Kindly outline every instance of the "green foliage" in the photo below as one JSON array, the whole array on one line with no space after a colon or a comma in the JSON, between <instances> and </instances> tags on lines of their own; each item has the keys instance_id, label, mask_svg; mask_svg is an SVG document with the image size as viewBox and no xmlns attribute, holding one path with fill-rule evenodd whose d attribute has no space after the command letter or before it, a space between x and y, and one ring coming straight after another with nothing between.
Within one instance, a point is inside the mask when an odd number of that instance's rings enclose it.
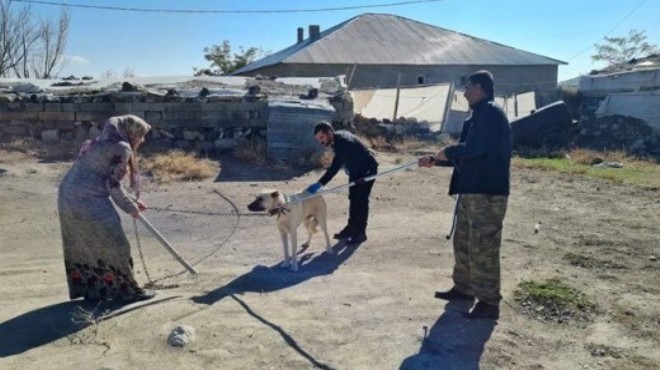
<instances>
[{"instance_id":1,"label":"green foliage","mask_svg":"<svg viewBox=\"0 0 660 370\"><path fill-rule=\"evenodd\" d=\"M269 54L260 47L252 47L246 48L239 46L237 53L232 52L232 46L228 40L223 40L222 45L214 45L204 48L204 58L211 63L208 68L194 68L195 75L199 76L204 74L217 76L228 75L241 68Z\"/></svg>"},{"instance_id":2,"label":"green foliage","mask_svg":"<svg viewBox=\"0 0 660 370\"><path fill-rule=\"evenodd\" d=\"M524 281L519 284L519 289L516 293L517 296L525 296L530 298L535 302L543 304L547 304L551 303L558 307L562 307L573 306L579 309L587 309L594 310L595 304L590 301L585 294L563 283L556 279L551 279L544 282Z\"/></svg>"},{"instance_id":3,"label":"green foliage","mask_svg":"<svg viewBox=\"0 0 660 370\"><path fill-rule=\"evenodd\" d=\"M571 159L565 157L561 158L525 158L515 157L512 161L513 166L517 168L532 168L555 171L575 175L579 175L593 178L634 185L644 188L656 189L660 188L660 167L657 163L650 161L645 162L632 160L625 162L623 168L603 168L585 164L578 163Z\"/></svg>"},{"instance_id":4,"label":"green foliage","mask_svg":"<svg viewBox=\"0 0 660 370\"><path fill-rule=\"evenodd\" d=\"M596 53L590 57L595 61L602 61L606 62L610 65L624 63L636 57L643 57L659 52L658 45L648 43L646 40L645 30L638 30L632 29L627 36L615 37L605 37L605 43L601 44L595 44L596 49Z\"/></svg>"}]
</instances>

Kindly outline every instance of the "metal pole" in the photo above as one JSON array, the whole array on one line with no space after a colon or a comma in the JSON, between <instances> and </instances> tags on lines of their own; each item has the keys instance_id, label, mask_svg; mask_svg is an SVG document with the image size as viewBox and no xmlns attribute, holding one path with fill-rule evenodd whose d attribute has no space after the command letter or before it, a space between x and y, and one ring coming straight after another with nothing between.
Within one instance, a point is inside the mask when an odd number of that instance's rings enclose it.
<instances>
[{"instance_id":1,"label":"metal pole","mask_svg":"<svg viewBox=\"0 0 660 370\"><path fill-rule=\"evenodd\" d=\"M179 255L177 251L173 247L158 231L141 213L138 217L142 223L161 243L175 258L178 262L186 268L191 274L196 275L197 271Z\"/></svg>"},{"instance_id":2,"label":"metal pole","mask_svg":"<svg viewBox=\"0 0 660 370\"><path fill-rule=\"evenodd\" d=\"M452 218L452 223L451 228L449 234L446 235L446 239L449 240L453 238L455 231L456 224L458 215L458 211L460 198L460 194L459 193L456 197L453 215Z\"/></svg>"},{"instance_id":3,"label":"metal pole","mask_svg":"<svg viewBox=\"0 0 660 370\"><path fill-rule=\"evenodd\" d=\"M322 195L331 193L335 193L346 188L352 187L358 182L364 182L371 181L377 178L385 175L403 170L410 167L418 165L418 161L414 161L401 166L390 169L361 179L347 184L338 186L333 188L321 191L299 199L295 199L288 202L283 206L292 204L296 204Z\"/></svg>"}]
</instances>

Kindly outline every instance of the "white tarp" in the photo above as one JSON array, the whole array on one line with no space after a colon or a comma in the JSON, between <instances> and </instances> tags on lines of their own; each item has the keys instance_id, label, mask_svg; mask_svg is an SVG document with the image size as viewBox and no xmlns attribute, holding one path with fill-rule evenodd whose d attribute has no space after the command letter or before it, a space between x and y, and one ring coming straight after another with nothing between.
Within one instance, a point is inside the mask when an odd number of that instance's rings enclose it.
<instances>
[{"instance_id":1,"label":"white tarp","mask_svg":"<svg viewBox=\"0 0 660 370\"><path fill-rule=\"evenodd\" d=\"M581 77L579 83L579 89L582 94L586 96L613 93L617 93L641 91L648 89L657 88L660 84L660 69L652 69L650 70L642 70L622 72L605 75L585 76Z\"/></svg>"},{"instance_id":2,"label":"white tarp","mask_svg":"<svg viewBox=\"0 0 660 370\"><path fill-rule=\"evenodd\" d=\"M397 117L413 118L420 122L428 123L430 127L433 126L439 126L444 120L447 99L451 87L450 83L420 87L400 88ZM393 116L396 99L396 88L391 88L387 89L361 90L350 91L354 101L354 111L367 118L374 118L379 120L386 119L392 120Z\"/></svg>"},{"instance_id":3,"label":"white tarp","mask_svg":"<svg viewBox=\"0 0 660 370\"><path fill-rule=\"evenodd\" d=\"M495 102L501 106L510 121L517 118L529 115L532 111L536 109L535 96L535 92L527 92L516 95L504 97L495 97ZM467 118L469 110L469 104L463 95L464 91L455 91L451 104L451 110L447 121L443 126L442 132L455 134L461 132L463 121Z\"/></svg>"},{"instance_id":4,"label":"white tarp","mask_svg":"<svg viewBox=\"0 0 660 370\"><path fill-rule=\"evenodd\" d=\"M633 117L646 121L654 130L660 130L660 91L656 91L628 93L624 94L615 94L607 96L603 101L595 113L597 117L616 115L620 115Z\"/></svg>"}]
</instances>

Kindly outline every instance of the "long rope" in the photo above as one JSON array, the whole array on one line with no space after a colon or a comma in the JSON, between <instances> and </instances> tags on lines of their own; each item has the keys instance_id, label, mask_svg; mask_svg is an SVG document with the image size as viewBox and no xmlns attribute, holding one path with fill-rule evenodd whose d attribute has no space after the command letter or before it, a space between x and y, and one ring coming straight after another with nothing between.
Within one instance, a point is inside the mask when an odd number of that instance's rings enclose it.
<instances>
[{"instance_id":1,"label":"long rope","mask_svg":"<svg viewBox=\"0 0 660 370\"><path fill-rule=\"evenodd\" d=\"M196 211L178 210L167 208L158 208L154 207L149 209L154 210L185 213L207 215L232 215L236 216L236 221L227 237L221 242L208 254L197 260L192 262L191 265L195 266L217 252L222 247L233 237L239 225L241 216L252 216L257 214L241 214L238 208L233 201L221 193L217 190L212 191L225 200L233 209L235 213L226 213L212 212ZM145 286L146 288L157 289L166 289L175 288L179 286L178 284L173 284L167 285L157 284L158 282L178 276L184 273L186 271L181 271L174 273L152 280L151 279L147 269L137 228L137 222L134 220L135 235L137 240L137 244L140 258L147 277L149 281ZM268 216L264 214L259 214L259 216Z\"/></svg>"}]
</instances>

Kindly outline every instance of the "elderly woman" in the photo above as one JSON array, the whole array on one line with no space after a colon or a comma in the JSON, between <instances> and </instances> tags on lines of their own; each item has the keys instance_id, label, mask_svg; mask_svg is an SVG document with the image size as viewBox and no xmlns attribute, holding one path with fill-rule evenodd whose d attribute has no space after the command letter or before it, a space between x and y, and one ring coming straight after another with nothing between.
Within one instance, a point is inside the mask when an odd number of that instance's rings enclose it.
<instances>
[{"instance_id":1,"label":"elderly woman","mask_svg":"<svg viewBox=\"0 0 660 370\"><path fill-rule=\"evenodd\" d=\"M70 299L81 297L91 301L114 299L131 302L153 298L154 293L140 288L133 275L133 261L131 257L129 241L124 233L118 213L112 203L136 219L146 207L140 200L133 201L122 185L121 180L129 173L131 186L138 199L140 179L137 167L137 151L151 127L141 118L131 115L110 117L104 124L101 135L92 141L85 142L77 159L60 184L58 202L66 272Z\"/></svg>"}]
</instances>

